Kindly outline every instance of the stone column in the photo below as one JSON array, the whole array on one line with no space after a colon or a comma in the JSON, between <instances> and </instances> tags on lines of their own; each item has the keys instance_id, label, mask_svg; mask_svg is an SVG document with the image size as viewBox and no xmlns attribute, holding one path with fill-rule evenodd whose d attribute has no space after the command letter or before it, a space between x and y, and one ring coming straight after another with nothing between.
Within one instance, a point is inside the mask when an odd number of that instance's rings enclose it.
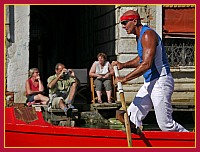
<instances>
[{"instance_id":1,"label":"stone column","mask_svg":"<svg viewBox=\"0 0 200 152\"><path fill-rule=\"evenodd\" d=\"M15 5L14 7L14 11L13 16L9 16L9 8L7 5L7 11L8 9L6 16L7 18L12 17L14 17L14 41L7 41L6 44L6 90L9 91L14 92L14 95L15 103L20 103L25 102L26 98L25 97L25 82L28 77L29 59L29 32L30 12L30 6L26 5L28 6ZM9 34L10 30L6 30L6 39ZM8 19L5 20L8 21ZM5 27L8 28L8 26Z\"/></svg>"}]
</instances>

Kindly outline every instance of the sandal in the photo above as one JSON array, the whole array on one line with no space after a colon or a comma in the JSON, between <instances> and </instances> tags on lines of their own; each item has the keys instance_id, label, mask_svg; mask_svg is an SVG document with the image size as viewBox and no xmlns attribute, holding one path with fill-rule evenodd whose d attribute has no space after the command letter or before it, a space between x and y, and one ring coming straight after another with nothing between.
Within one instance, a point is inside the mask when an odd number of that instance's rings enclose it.
<instances>
[{"instance_id":1,"label":"sandal","mask_svg":"<svg viewBox=\"0 0 200 152\"><path fill-rule=\"evenodd\" d=\"M32 107L33 104L35 104L35 101L31 101L33 102L28 102L27 105L28 107Z\"/></svg>"},{"instance_id":2,"label":"sandal","mask_svg":"<svg viewBox=\"0 0 200 152\"><path fill-rule=\"evenodd\" d=\"M110 100L107 101L109 102L107 103L112 104L112 101Z\"/></svg>"},{"instance_id":3,"label":"sandal","mask_svg":"<svg viewBox=\"0 0 200 152\"><path fill-rule=\"evenodd\" d=\"M98 103L101 104L102 104L102 100L98 100Z\"/></svg>"},{"instance_id":4,"label":"sandal","mask_svg":"<svg viewBox=\"0 0 200 152\"><path fill-rule=\"evenodd\" d=\"M27 106L30 107L31 107L31 102L27 102Z\"/></svg>"}]
</instances>

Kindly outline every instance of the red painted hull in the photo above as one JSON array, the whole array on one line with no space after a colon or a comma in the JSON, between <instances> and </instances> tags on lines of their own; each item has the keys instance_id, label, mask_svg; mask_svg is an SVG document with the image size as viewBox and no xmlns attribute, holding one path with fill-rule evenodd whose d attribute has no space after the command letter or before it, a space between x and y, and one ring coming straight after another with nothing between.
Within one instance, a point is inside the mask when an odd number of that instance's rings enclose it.
<instances>
[{"instance_id":1,"label":"red painted hull","mask_svg":"<svg viewBox=\"0 0 200 152\"><path fill-rule=\"evenodd\" d=\"M39 119L29 124L27 124L20 120L17 120L14 115L13 108L6 108L6 113L5 136L5 147L126 147L128 146L125 132L120 130L102 129L84 128L72 127L68 127L54 126L44 121L41 112L37 113ZM149 131L144 131L143 134L139 135L132 134L133 147L195 147L195 132L183 133L171 132Z\"/></svg>"}]
</instances>

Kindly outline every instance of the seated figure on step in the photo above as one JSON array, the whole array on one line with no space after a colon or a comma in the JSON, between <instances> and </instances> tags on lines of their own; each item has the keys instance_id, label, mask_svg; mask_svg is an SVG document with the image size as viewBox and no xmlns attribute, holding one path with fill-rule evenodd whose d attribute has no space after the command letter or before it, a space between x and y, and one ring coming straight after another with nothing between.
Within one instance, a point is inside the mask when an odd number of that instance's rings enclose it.
<instances>
[{"instance_id":1,"label":"seated figure on step","mask_svg":"<svg viewBox=\"0 0 200 152\"><path fill-rule=\"evenodd\" d=\"M107 60L106 62L107 57L106 54L102 53L99 53L97 56L98 61L95 61L92 66L89 73L89 76L95 78L94 82L95 86L95 90L98 98L98 103L102 103L101 95L102 93L102 85L104 85L106 91L108 102L108 103L112 103L111 98L112 88L112 84L111 77L114 73L113 67L111 65Z\"/></svg>"},{"instance_id":2,"label":"seated figure on step","mask_svg":"<svg viewBox=\"0 0 200 152\"><path fill-rule=\"evenodd\" d=\"M71 69L66 69L64 64L60 63L57 63L55 67L55 75L50 76L47 81L48 83L47 85L49 89L50 105L51 107L55 109L59 109L59 108L63 110L67 116L69 118L72 112L72 109L74 109L73 102L75 94L77 89L78 83L78 81L73 70Z\"/></svg>"},{"instance_id":3,"label":"seated figure on step","mask_svg":"<svg viewBox=\"0 0 200 152\"><path fill-rule=\"evenodd\" d=\"M25 86L26 88L27 106L32 106L34 104L41 104L46 105L49 100L49 98L44 95L44 87L41 80L40 79L39 70L36 68L31 68L29 71L29 77L26 81L26 85Z\"/></svg>"}]
</instances>

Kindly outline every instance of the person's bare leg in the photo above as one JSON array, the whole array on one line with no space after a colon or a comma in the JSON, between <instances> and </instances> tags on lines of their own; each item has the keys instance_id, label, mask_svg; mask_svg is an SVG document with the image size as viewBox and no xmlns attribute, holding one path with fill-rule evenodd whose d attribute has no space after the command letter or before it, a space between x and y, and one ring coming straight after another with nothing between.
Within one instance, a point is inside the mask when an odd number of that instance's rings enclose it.
<instances>
[{"instance_id":1,"label":"person's bare leg","mask_svg":"<svg viewBox=\"0 0 200 152\"><path fill-rule=\"evenodd\" d=\"M66 105L65 105L63 100L60 100L59 105L59 106L63 111L65 109Z\"/></svg>"},{"instance_id":2,"label":"person's bare leg","mask_svg":"<svg viewBox=\"0 0 200 152\"><path fill-rule=\"evenodd\" d=\"M111 91L106 91L108 102L108 103L112 103L111 98L112 91L110 90Z\"/></svg>"},{"instance_id":3,"label":"person's bare leg","mask_svg":"<svg viewBox=\"0 0 200 152\"><path fill-rule=\"evenodd\" d=\"M69 98L68 99L69 101L73 101L76 91L77 87L77 83L73 83L70 89Z\"/></svg>"},{"instance_id":4,"label":"person's bare leg","mask_svg":"<svg viewBox=\"0 0 200 152\"><path fill-rule=\"evenodd\" d=\"M34 96L34 100L40 100L42 104L47 104L47 103L49 100L49 98L41 94L37 94L39 95Z\"/></svg>"},{"instance_id":5,"label":"person's bare leg","mask_svg":"<svg viewBox=\"0 0 200 152\"><path fill-rule=\"evenodd\" d=\"M102 94L101 91L96 91L96 92L98 99L98 103L102 103L101 94Z\"/></svg>"}]
</instances>

